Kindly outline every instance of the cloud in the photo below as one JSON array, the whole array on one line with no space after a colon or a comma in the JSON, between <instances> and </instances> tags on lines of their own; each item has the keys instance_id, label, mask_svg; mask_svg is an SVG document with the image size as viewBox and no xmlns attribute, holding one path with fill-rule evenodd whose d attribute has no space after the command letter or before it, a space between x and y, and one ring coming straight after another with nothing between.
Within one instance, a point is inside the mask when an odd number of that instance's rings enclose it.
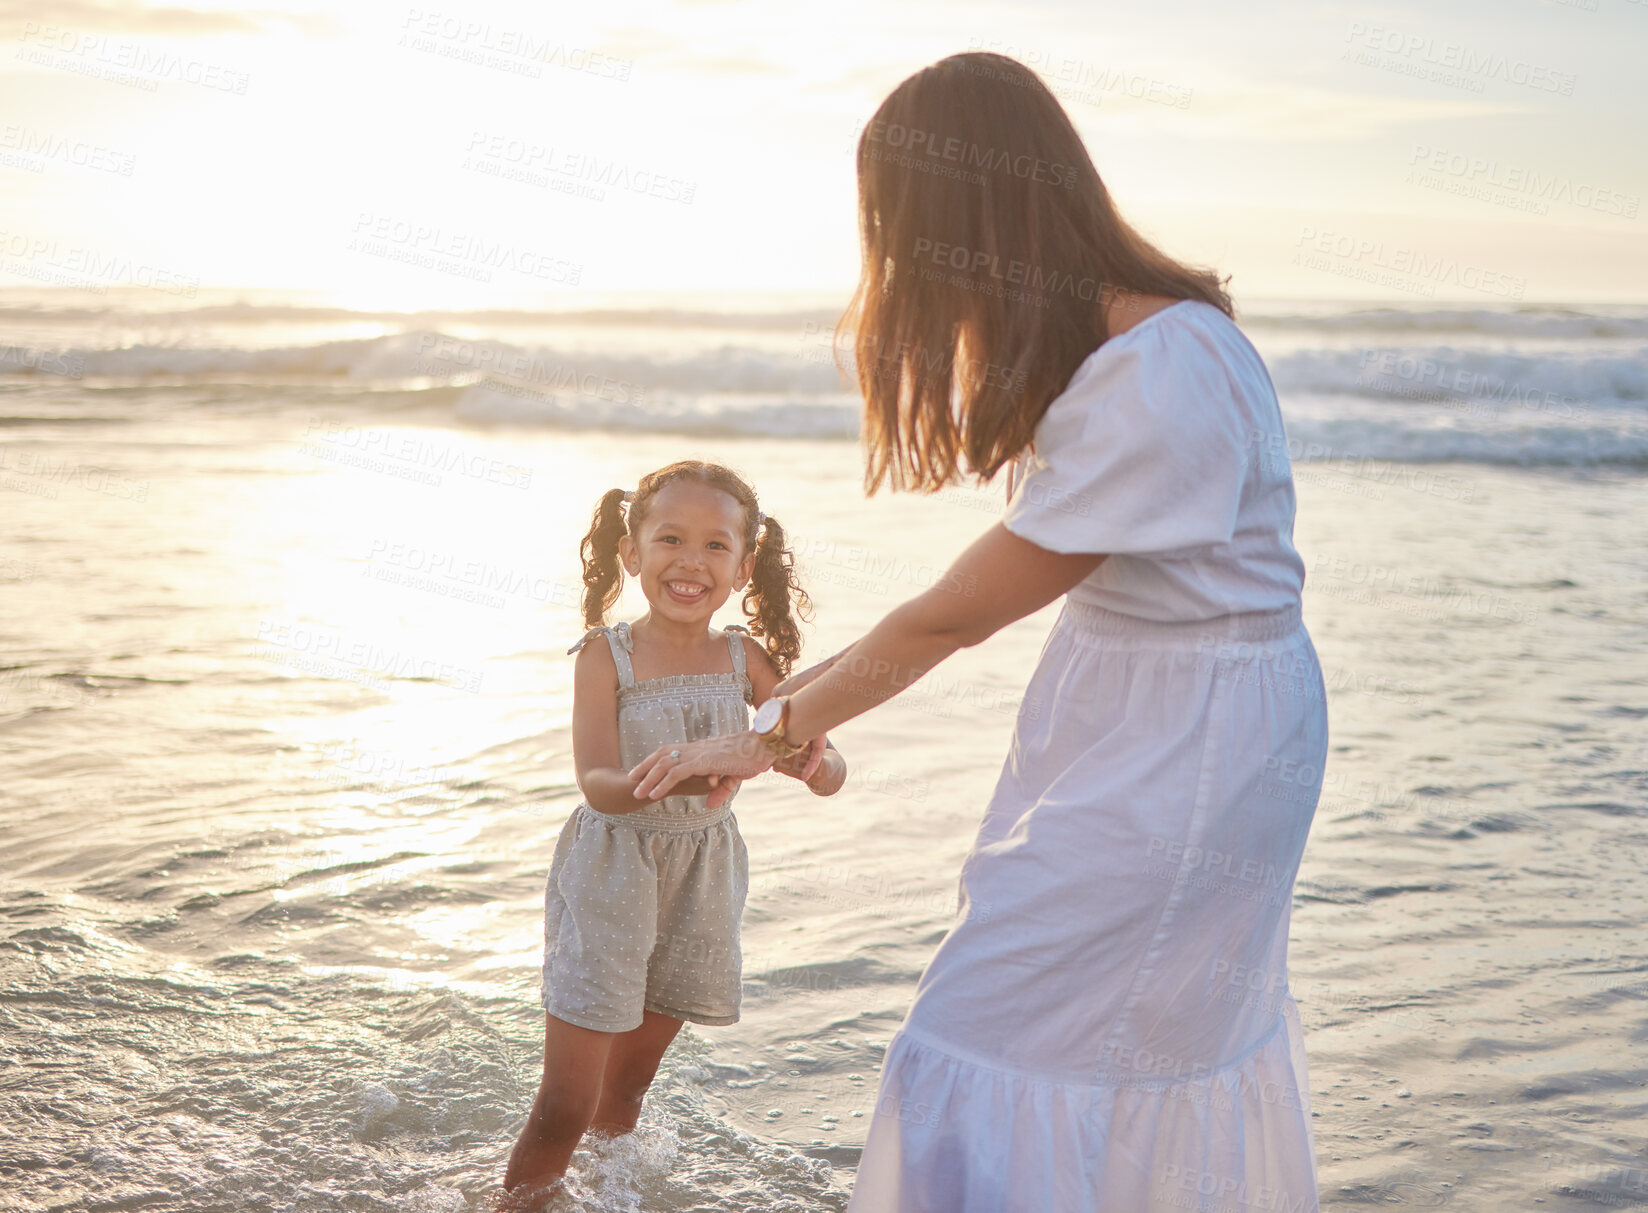
<instances>
[{"instance_id":1,"label":"cloud","mask_svg":"<svg viewBox=\"0 0 1648 1213\"><path fill-rule=\"evenodd\" d=\"M1230 86L1174 92L1170 87L1150 91L1130 92L1126 84L1104 90L1093 85L1060 87L1055 83L1055 91L1062 94L1067 109L1078 122L1101 123L1116 133L1157 133L1177 137L1289 142L1332 140L1346 142L1372 138L1395 128L1447 119L1495 116L1521 112L1525 106L1462 98L1410 98L1326 90L1303 86Z\"/></svg>"}]
</instances>

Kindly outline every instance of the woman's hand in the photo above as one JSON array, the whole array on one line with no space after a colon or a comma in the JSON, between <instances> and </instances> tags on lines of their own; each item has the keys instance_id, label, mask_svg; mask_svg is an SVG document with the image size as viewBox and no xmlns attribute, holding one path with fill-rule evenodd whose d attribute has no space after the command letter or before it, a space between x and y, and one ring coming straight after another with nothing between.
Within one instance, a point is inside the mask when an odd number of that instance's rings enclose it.
<instances>
[{"instance_id":1,"label":"woman's hand","mask_svg":"<svg viewBox=\"0 0 1648 1213\"><path fill-rule=\"evenodd\" d=\"M687 743L661 746L628 773L637 783L633 794L643 802L660 799L691 776L723 776L709 795L709 807L717 807L727 799L740 781L761 774L772 767L775 755L753 729ZM679 759L671 758L672 751L679 751Z\"/></svg>"},{"instance_id":2,"label":"woman's hand","mask_svg":"<svg viewBox=\"0 0 1648 1213\"><path fill-rule=\"evenodd\" d=\"M720 784L731 779L715 775L691 776L684 778L671 788L671 794L681 796L704 796L712 794ZM630 782L632 792L636 781L631 777ZM637 805L637 809L643 806Z\"/></svg>"}]
</instances>

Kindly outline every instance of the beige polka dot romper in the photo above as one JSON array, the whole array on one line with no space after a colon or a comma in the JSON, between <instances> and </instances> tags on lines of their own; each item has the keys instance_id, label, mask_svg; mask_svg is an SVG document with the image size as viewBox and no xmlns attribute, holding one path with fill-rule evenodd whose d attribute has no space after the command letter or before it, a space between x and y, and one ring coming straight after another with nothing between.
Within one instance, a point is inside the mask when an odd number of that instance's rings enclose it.
<instances>
[{"instance_id":1,"label":"beige polka dot romper","mask_svg":"<svg viewBox=\"0 0 1648 1213\"><path fill-rule=\"evenodd\" d=\"M729 801L711 811L706 796L672 795L627 814L606 814L580 802L559 837L547 881L542 1003L548 1012L573 1025L608 1032L625 1032L643 1023L643 1008L698 1024L723 1025L738 1021L741 990L740 920L748 889L748 855ZM621 763L631 768L659 747L747 729L753 689L745 671L744 628L731 624L724 630L732 658L733 672L675 675L635 681L630 658L634 643L627 623L591 628L569 654L599 635L605 635L619 673L618 710Z\"/></svg>"}]
</instances>

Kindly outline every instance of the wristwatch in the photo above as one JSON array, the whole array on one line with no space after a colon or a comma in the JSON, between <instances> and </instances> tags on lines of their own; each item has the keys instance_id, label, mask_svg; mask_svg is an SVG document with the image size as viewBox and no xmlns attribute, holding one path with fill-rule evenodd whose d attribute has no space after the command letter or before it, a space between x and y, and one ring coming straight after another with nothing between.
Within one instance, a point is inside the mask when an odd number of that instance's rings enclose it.
<instances>
[{"instance_id":1,"label":"wristwatch","mask_svg":"<svg viewBox=\"0 0 1648 1213\"><path fill-rule=\"evenodd\" d=\"M788 722L790 696L779 696L766 701L757 708L752 720L752 727L778 759L785 759L798 753L807 747L790 744L783 733Z\"/></svg>"}]
</instances>

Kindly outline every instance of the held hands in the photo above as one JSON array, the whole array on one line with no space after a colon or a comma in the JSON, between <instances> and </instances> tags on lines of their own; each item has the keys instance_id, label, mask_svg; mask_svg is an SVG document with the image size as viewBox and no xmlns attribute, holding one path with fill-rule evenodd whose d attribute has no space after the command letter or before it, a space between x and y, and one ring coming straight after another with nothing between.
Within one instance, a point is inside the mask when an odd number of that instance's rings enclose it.
<instances>
[{"instance_id":1,"label":"held hands","mask_svg":"<svg viewBox=\"0 0 1648 1213\"><path fill-rule=\"evenodd\" d=\"M688 743L661 746L628 773L636 785L633 793L638 800L651 801L673 793L692 795L702 794L701 785L708 782L708 808L720 807L744 780L772 769L805 781L815 772L827 747L824 735L812 740L805 750L775 766L773 752L753 729ZM678 751L679 759L670 757Z\"/></svg>"},{"instance_id":2,"label":"held hands","mask_svg":"<svg viewBox=\"0 0 1648 1213\"><path fill-rule=\"evenodd\" d=\"M661 746L628 773L636 785L633 795L639 800L652 801L668 795L691 776L731 777L740 780L761 774L772 766L774 755L753 729L692 742ZM710 794L713 808L724 802L731 791L730 780L716 779Z\"/></svg>"},{"instance_id":3,"label":"held hands","mask_svg":"<svg viewBox=\"0 0 1648 1213\"><path fill-rule=\"evenodd\" d=\"M775 754L753 729L698 741L660 747L630 771L636 799L650 802L672 793L687 795L707 794L707 806L714 809L724 803L744 780L771 769L808 783L820 766L828 749L826 734L812 739L803 751L775 764ZM845 650L781 681L771 692L772 697L792 694L822 675L841 657Z\"/></svg>"},{"instance_id":4,"label":"held hands","mask_svg":"<svg viewBox=\"0 0 1648 1213\"><path fill-rule=\"evenodd\" d=\"M804 749L788 758L779 760L773 764L772 770L795 778L807 784L820 765L828 748L826 735L820 735L810 741Z\"/></svg>"}]
</instances>

